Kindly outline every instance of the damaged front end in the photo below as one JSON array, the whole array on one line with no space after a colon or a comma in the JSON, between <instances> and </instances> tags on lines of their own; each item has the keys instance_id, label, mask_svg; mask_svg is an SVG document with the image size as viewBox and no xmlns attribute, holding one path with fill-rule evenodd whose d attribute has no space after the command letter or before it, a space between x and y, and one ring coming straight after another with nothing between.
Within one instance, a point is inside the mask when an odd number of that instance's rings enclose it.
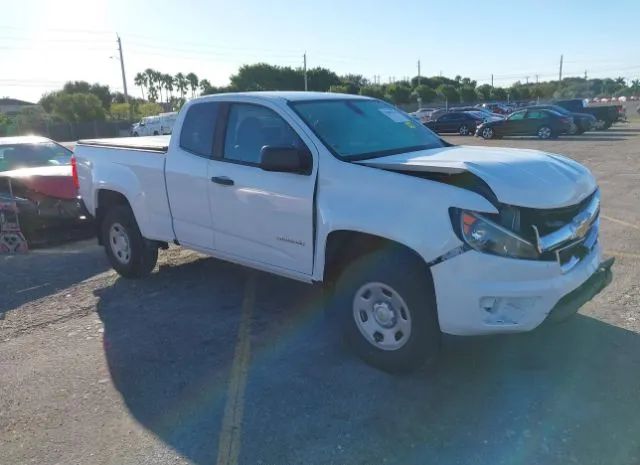
<instances>
[{"instance_id":1,"label":"damaged front end","mask_svg":"<svg viewBox=\"0 0 640 465\"><path fill-rule=\"evenodd\" d=\"M536 209L496 204L499 213L493 214L474 212L453 208L451 210L452 222L457 235L468 247L486 253L515 258L545 261L557 261L563 273L568 272L593 250L598 240L599 226L600 194L597 190L577 204L569 207L553 209Z\"/></svg>"}]
</instances>

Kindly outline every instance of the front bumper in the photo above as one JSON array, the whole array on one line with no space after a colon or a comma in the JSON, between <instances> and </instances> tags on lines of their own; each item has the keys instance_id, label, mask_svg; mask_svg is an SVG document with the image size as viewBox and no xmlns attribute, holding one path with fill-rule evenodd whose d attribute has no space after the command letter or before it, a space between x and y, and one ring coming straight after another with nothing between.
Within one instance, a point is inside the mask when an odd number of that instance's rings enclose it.
<instances>
[{"instance_id":1,"label":"front bumper","mask_svg":"<svg viewBox=\"0 0 640 465\"><path fill-rule=\"evenodd\" d=\"M600 245L596 244L591 252L568 272L564 273L557 262L512 259L485 254L471 250L437 264L431 268L434 282L440 327L444 333L456 335L475 335L529 331L540 325L553 310L554 316L574 312L604 288L610 282L610 278L602 279L602 268L610 275L611 262L602 262ZM590 291L571 293L587 285ZM591 282L594 276L600 276L598 283L586 285Z\"/></svg>"}]
</instances>

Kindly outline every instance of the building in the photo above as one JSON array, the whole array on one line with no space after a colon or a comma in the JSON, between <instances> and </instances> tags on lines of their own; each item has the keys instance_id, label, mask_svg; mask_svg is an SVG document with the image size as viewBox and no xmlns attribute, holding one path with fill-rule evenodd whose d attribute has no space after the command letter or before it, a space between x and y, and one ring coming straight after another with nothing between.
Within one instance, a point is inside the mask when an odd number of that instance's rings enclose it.
<instances>
[{"instance_id":1,"label":"building","mask_svg":"<svg viewBox=\"0 0 640 465\"><path fill-rule=\"evenodd\" d=\"M0 114L5 114L9 116L17 115L23 108L27 107L36 106L36 104L29 102L17 99L5 97L0 99Z\"/></svg>"}]
</instances>

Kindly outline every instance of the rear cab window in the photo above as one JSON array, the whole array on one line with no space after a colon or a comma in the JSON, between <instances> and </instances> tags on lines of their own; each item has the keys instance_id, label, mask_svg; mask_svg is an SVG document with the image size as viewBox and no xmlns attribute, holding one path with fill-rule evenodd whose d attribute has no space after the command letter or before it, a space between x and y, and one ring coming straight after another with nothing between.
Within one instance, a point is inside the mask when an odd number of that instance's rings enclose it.
<instances>
[{"instance_id":1,"label":"rear cab window","mask_svg":"<svg viewBox=\"0 0 640 465\"><path fill-rule=\"evenodd\" d=\"M214 133L220 105L218 102L207 102L192 105L188 110L182 125L180 136L180 147L189 152L200 156L211 157L213 153Z\"/></svg>"}]
</instances>

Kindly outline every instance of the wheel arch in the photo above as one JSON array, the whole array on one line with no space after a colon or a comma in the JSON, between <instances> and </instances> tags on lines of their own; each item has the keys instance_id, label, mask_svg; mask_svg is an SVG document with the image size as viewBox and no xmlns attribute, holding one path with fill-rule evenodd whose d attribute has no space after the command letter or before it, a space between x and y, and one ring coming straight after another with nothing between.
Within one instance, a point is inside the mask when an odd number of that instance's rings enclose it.
<instances>
[{"instance_id":1,"label":"wheel arch","mask_svg":"<svg viewBox=\"0 0 640 465\"><path fill-rule=\"evenodd\" d=\"M414 249L393 239L379 235L348 229L339 229L332 231L327 235L325 245L323 280L328 283L333 283L348 264L362 256L372 252L386 249L393 253L403 254L422 264L429 279L433 282L429 267L420 254Z\"/></svg>"},{"instance_id":2,"label":"wheel arch","mask_svg":"<svg viewBox=\"0 0 640 465\"><path fill-rule=\"evenodd\" d=\"M104 217L109 208L116 206L128 206L132 211L135 217L131 204L125 195L117 191L109 189L99 189L96 194L95 224L97 229L98 244L103 245L102 236L101 238L100 230L102 223Z\"/></svg>"}]
</instances>

